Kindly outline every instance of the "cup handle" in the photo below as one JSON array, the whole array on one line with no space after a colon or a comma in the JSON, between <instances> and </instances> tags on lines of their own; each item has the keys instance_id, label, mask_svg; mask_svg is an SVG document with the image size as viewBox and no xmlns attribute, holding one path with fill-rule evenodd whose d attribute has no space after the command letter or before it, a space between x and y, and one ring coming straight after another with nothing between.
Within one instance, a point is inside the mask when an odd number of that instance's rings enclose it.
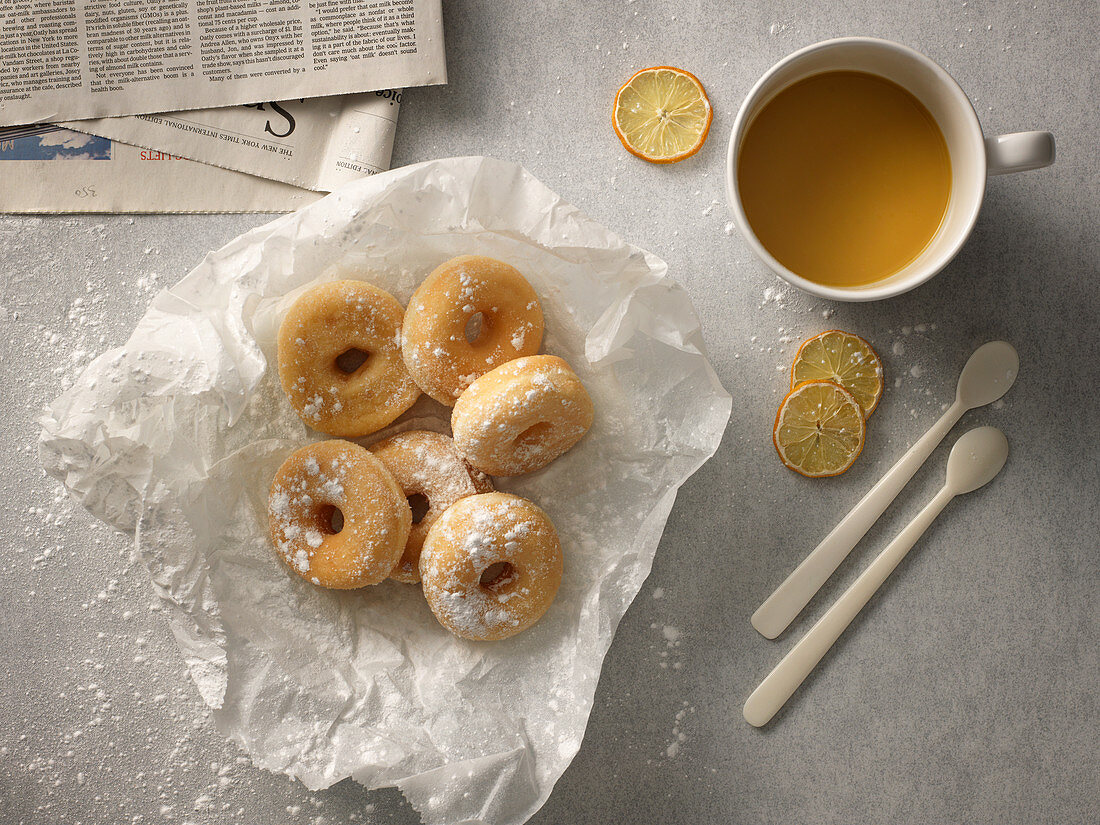
<instances>
[{"instance_id":1,"label":"cup handle","mask_svg":"<svg viewBox=\"0 0 1100 825\"><path fill-rule=\"evenodd\" d=\"M984 138L987 158L987 170L989 175L998 175L1031 170L1049 166L1055 162L1055 141L1052 133L1044 131L1029 131Z\"/></svg>"}]
</instances>

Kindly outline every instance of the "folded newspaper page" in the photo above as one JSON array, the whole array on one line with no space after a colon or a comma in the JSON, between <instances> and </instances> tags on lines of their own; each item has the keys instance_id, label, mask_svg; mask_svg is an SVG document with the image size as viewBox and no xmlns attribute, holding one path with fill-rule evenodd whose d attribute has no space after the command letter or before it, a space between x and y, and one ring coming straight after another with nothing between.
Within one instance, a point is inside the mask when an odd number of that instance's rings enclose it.
<instances>
[{"instance_id":1,"label":"folded newspaper page","mask_svg":"<svg viewBox=\"0 0 1100 825\"><path fill-rule=\"evenodd\" d=\"M51 124L0 129L0 212L37 213L93 213L282 212L295 210L322 197L319 193L174 156L64 129Z\"/></svg>"},{"instance_id":2,"label":"folded newspaper page","mask_svg":"<svg viewBox=\"0 0 1100 825\"><path fill-rule=\"evenodd\" d=\"M62 124L72 129L317 191L330 191L355 178L389 169L401 95L399 90L386 89L363 94L263 103L245 106L67 122Z\"/></svg>"},{"instance_id":3,"label":"folded newspaper page","mask_svg":"<svg viewBox=\"0 0 1100 825\"><path fill-rule=\"evenodd\" d=\"M446 83L441 0L1 0L0 5L0 126L150 113L181 108L206 108Z\"/></svg>"}]
</instances>

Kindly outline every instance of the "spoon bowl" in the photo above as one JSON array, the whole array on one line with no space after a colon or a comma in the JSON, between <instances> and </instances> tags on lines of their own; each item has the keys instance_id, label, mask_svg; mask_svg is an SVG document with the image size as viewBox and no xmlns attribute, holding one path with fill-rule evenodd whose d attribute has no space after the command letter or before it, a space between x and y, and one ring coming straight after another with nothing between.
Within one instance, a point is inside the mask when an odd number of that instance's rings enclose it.
<instances>
[{"instance_id":1,"label":"spoon bowl","mask_svg":"<svg viewBox=\"0 0 1100 825\"><path fill-rule=\"evenodd\" d=\"M971 430L961 437L952 448L948 461L945 487L954 495L969 493L989 483L1005 465L1008 455L1008 441L1001 431L993 427L985 426Z\"/></svg>"},{"instance_id":2,"label":"spoon bowl","mask_svg":"<svg viewBox=\"0 0 1100 825\"><path fill-rule=\"evenodd\" d=\"M966 409L971 409L990 404L1004 396L1014 383L1019 370L1019 356L1012 345L1003 341L993 341L980 346L970 357L964 367L957 385L956 401Z\"/></svg>"}]
</instances>

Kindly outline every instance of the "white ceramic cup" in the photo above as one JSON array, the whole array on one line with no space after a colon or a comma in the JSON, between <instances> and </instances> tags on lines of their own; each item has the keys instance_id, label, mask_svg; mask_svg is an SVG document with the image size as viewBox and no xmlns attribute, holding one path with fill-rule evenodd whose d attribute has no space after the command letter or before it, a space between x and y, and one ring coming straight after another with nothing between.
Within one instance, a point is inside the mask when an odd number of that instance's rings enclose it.
<instances>
[{"instance_id":1,"label":"white ceramic cup","mask_svg":"<svg viewBox=\"0 0 1100 825\"><path fill-rule=\"evenodd\" d=\"M728 147L726 175L728 200L736 225L754 253L779 276L796 287L823 298L842 301L870 301L891 297L912 289L933 277L957 254L974 227L984 195L987 176L1040 168L1054 163L1055 149L1053 134L1041 130L985 138L971 102L951 76L931 59L901 44L875 38L853 37L826 41L805 47L777 63L754 85L738 112ZM817 284L786 268L764 247L750 227L742 204L736 174L740 148L745 134L754 117L779 92L801 79L828 71L859 71L881 76L907 89L927 108L940 127L949 151L953 184L947 211L935 236L914 260L891 276L864 286L840 287Z\"/></svg>"}]
</instances>

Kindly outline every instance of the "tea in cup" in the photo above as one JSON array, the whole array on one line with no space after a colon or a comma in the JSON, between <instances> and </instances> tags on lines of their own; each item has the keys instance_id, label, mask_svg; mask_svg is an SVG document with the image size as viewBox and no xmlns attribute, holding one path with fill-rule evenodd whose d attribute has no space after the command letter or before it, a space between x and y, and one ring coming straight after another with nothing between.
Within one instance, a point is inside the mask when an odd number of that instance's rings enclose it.
<instances>
[{"instance_id":1,"label":"tea in cup","mask_svg":"<svg viewBox=\"0 0 1100 825\"><path fill-rule=\"evenodd\" d=\"M1030 132L984 139L972 105L952 78L933 61L900 44L869 38L843 38L806 47L777 64L753 88L737 116L728 152L727 192L736 223L752 249L772 269L790 283L821 297L852 301L874 300L902 293L933 277L957 252L973 229L984 193L986 176L1047 166L1054 161L1054 138L1047 132Z\"/></svg>"}]
</instances>

